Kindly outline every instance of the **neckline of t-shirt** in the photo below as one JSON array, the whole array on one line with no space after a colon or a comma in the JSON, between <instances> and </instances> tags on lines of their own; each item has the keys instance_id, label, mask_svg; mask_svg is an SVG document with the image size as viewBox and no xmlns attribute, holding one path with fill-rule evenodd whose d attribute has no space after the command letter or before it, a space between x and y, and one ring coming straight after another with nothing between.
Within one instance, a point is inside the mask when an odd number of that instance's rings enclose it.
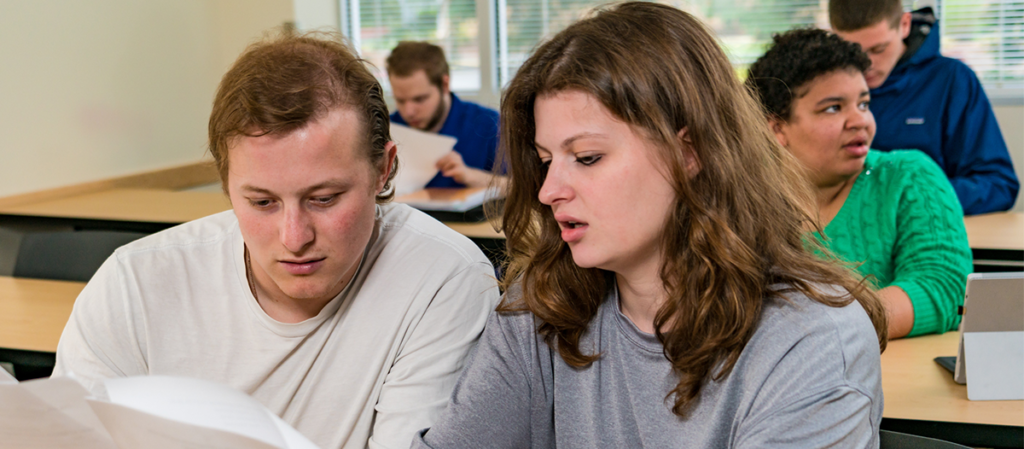
<instances>
[{"instance_id":1,"label":"neckline of t-shirt","mask_svg":"<svg viewBox=\"0 0 1024 449\"><path fill-rule=\"evenodd\" d=\"M614 314L614 319L621 334L625 339L638 348L651 353L662 354L664 350L663 346L656 335L644 332L637 327L635 323L622 313L617 285L614 285L604 305L604 307Z\"/></svg>"},{"instance_id":2,"label":"neckline of t-shirt","mask_svg":"<svg viewBox=\"0 0 1024 449\"><path fill-rule=\"evenodd\" d=\"M245 245L236 221L233 231L234 237L233 249L231 258L235 264L238 286L242 292L241 297L245 300L246 306L256 320L266 329L281 337L291 338L296 337L305 337L337 313L359 279L363 271L363 266L370 249L379 237L371 238L362 254L356 270L352 277L340 293L329 301L317 315L298 323L284 323L274 319L267 314L258 303L249 286L245 268L244 255ZM381 213L378 206L376 221L376 225L379 230Z\"/></svg>"}]
</instances>

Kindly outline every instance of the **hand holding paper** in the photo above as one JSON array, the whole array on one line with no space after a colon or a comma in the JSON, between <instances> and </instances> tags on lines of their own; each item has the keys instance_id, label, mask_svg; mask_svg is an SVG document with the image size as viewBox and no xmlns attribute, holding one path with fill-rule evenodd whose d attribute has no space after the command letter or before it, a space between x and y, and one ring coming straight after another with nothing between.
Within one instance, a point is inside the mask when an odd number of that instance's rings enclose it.
<instances>
[{"instance_id":1,"label":"hand holding paper","mask_svg":"<svg viewBox=\"0 0 1024 449\"><path fill-rule=\"evenodd\" d=\"M453 151L457 139L447 136L420 131L400 124L391 123L391 137L397 144L399 163L399 170L396 175L394 183L396 195L403 195L423 189L438 172L436 165L438 160Z\"/></svg>"}]
</instances>

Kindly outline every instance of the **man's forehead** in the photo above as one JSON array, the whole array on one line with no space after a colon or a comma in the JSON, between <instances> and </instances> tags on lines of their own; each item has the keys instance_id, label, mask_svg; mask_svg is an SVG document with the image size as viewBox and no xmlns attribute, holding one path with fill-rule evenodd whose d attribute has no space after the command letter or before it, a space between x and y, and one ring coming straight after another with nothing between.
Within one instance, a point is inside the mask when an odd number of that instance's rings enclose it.
<instances>
[{"instance_id":1,"label":"man's forehead","mask_svg":"<svg viewBox=\"0 0 1024 449\"><path fill-rule=\"evenodd\" d=\"M248 138L271 140L285 139L309 132L314 128L326 126L332 130L342 122L356 124L356 128L362 125L362 116L355 108L347 104L340 104L314 113L301 123L285 123L265 125L255 124L236 135L229 143L228 148L235 148L241 140Z\"/></svg>"},{"instance_id":2,"label":"man's forehead","mask_svg":"<svg viewBox=\"0 0 1024 449\"><path fill-rule=\"evenodd\" d=\"M393 75L388 78L392 86L394 91L404 91L401 93L410 93L414 94L427 93L432 89L437 88L429 80L424 70L420 69L407 76L401 76Z\"/></svg>"},{"instance_id":3,"label":"man's forehead","mask_svg":"<svg viewBox=\"0 0 1024 449\"><path fill-rule=\"evenodd\" d=\"M357 184L356 180L351 177L346 177L336 176L314 181L294 187L297 193L311 193L323 190L350 190L354 184ZM272 180L268 180L256 179L242 184L239 188L240 191L257 193L270 194L287 193L285 192L277 192L271 186L272 182L263 182Z\"/></svg>"},{"instance_id":4,"label":"man's forehead","mask_svg":"<svg viewBox=\"0 0 1024 449\"><path fill-rule=\"evenodd\" d=\"M258 153L269 151L297 154L319 149L322 156L325 150L332 154L342 150L344 154L361 159L366 159L365 147L368 143L364 130L362 116L351 106L337 106L299 126L284 127L270 132L260 128L255 128L233 138L228 145L227 157L230 167L234 165L230 163L231 159L239 156L241 151L246 153L254 151Z\"/></svg>"},{"instance_id":5,"label":"man's forehead","mask_svg":"<svg viewBox=\"0 0 1024 449\"><path fill-rule=\"evenodd\" d=\"M864 50L878 45L889 43L894 37L898 37L898 24L895 28L888 20L883 19L874 25L856 30L848 31L842 31L836 30L835 33L843 39L852 42L859 43Z\"/></svg>"}]
</instances>

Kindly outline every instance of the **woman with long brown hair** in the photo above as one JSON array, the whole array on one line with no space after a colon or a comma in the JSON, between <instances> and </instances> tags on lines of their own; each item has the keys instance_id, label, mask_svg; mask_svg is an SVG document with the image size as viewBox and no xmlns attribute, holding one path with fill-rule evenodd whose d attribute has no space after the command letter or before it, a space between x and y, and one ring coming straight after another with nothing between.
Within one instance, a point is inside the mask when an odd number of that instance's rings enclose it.
<instances>
[{"instance_id":1,"label":"woman with long brown hair","mask_svg":"<svg viewBox=\"0 0 1024 449\"><path fill-rule=\"evenodd\" d=\"M505 270L506 295L459 380L447 410L414 444L433 447L827 447L876 447L882 408L879 353L885 344L886 319L878 298L841 266L814 256L813 240L807 237L814 201L797 163L763 126L763 114L708 31L695 18L674 8L650 3L624 3L602 11L567 28L535 51L513 79L502 100L501 144L510 177L503 218L510 260Z\"/></svg>"}]
</instances>

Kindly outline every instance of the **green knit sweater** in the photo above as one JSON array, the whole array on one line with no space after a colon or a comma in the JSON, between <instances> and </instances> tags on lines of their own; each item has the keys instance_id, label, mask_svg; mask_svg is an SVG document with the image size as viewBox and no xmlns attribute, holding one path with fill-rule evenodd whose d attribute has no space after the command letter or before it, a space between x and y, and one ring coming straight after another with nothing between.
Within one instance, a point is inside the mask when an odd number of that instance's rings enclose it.
<instances>
[{"instance_id":1,"label":"green knit sweater","mask_svg":"<svg viewBox=\"0 0 1024 449\"><path fill-rule=\"evenodd\" d=\"M960 318L957 312L964 299L966 277L972 270L972 257L966 235L961 207L947 178L934 161L918 150L886 152L869 151L864 168L852 187L848 197L835 217L824 229L826 245L839 257L853 264L861 275L868 276L877 289L895 285L899 287L910 297L914 311L914 324L909 336L943 332L957 328Z\"/></svg>"}]
</instances>

